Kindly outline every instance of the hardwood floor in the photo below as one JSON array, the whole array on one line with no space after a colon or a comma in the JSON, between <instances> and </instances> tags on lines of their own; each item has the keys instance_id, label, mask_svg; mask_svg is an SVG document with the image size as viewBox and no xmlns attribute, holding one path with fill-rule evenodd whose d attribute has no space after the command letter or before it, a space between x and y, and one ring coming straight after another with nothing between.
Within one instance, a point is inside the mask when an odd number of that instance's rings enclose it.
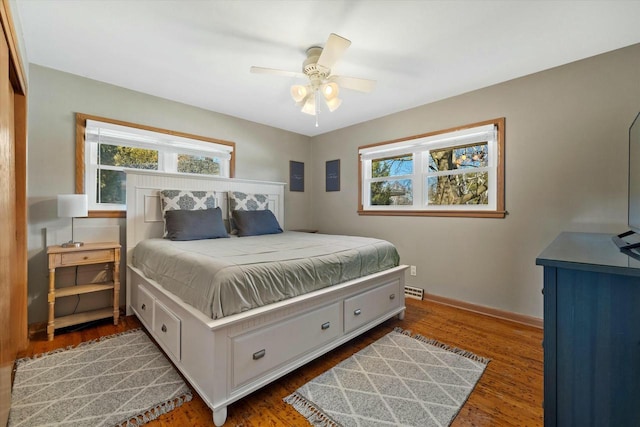
<instances>
[{"instance_id":1,"label":"hardwood floor","mask_svg":"<svg viewBox=\"0 0 640 427\"><path fill-rule=\"evenodd\" d=\"M307 421L281 399L308 381L384 335L397 326L492 359L472 394L451 426L541 426L543 422L543 352L541 344L544 333L539 329L462 310L432 302L408 300L405 320L391 319L376 328L229 406L226 426L305 426ZM79 331L57 334L52 342L46 341L46 333L32 338L28 350L19 357L29 356L141 326L136 317L124 317L118 326L106 323ZM195 393L192 401L148 424L149 427L170 426L212 426L212 413L204 403Z\"/></svg>"}]
</instances>

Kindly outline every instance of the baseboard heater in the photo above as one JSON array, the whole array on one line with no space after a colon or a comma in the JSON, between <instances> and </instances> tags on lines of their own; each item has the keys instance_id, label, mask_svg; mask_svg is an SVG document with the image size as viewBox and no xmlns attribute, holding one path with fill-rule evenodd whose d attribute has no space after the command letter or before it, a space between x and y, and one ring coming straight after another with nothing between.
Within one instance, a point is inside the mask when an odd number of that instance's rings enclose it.
<instances>
[{"instance_id":1,"label":"baseboard heater","mask_svg":"<svg viewBox=\"0 0 640 427\"><path fill-rule=\"evenodd\" d=\"M410 298L419 300L423 300L424 292L424 290L420 288L408 286L405 286L404 290L405 296L406 298Z\"/></svg>"}]
</instances>

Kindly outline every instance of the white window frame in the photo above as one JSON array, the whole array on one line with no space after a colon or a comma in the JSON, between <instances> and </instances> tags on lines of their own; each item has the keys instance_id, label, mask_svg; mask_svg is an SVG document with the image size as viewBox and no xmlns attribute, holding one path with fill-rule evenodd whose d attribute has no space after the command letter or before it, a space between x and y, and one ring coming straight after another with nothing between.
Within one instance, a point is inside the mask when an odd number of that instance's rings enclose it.
<instances>
[{"instance_id":1,"label":"white window frame","mask_svg":"<svg viewBox=\"0 0 640 427\"><path fill-rule=\"evenodd\" d=\"M502 118L451 129L414 136L397 140L359 147L359 168L360 172L359 201L359 215L404 215L451 216L504 217L506 213L504 209L504 118ZM488 172L488 205L429 205L428 200L427 178L433 176L452 175ZM488 163L486 167L458 169L449 171L431 172L429 168L429 151L484 142L487 141ZM378 181L398 180L396 179L412 179L412 205L371 205L371 184ZM409 175L376 178L372 178L372 161L385 158L400 157L404 155L413 155L413 173Z\"/></svg>"},{"instance_id":2,"label":"white window frame","mask_svg":"<svg viewBox=\"0 0 640 427\"><path fill-rule=\"evenodd\" d=\"M98 203L96 191L98 171L102 169L123 171L136 169L98 164L98 148L101 143L119 146L152 149L158 151L158 171L177 173L178 155L182 154L218 158L220 166L220 174L214 176L227 177L233 177L235 144L231 142L197 137L190 135L132 124L77 114L77 149L81 146L81 164L76 163L76 167L82 165L82 177L78 171L76 177L76 193L87 193L90 211L126 211L126 204ZM183 175L194 175L189 172ZM81 178L81 185L77 185Z\"/></svg>"}]
</instances>

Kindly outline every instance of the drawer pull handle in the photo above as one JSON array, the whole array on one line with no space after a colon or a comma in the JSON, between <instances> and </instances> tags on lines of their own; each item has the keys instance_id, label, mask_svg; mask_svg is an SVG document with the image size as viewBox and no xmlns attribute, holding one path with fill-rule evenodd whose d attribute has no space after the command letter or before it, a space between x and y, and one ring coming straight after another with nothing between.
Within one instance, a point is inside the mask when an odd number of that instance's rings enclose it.
<instances>
[{"instance_id":1,"label":"drawer pull handle","mask_svg":"<svg viewBox=\"0 0 640 427\"><path fill-rule=\"evenodd\" d=\"M90 258L88 256L84 256L83 259L86 260Z\"/></svg>"},{"instance_id":2,"label":"drawer pull handle","mask_svg":"<svg viewBox=\"0 0 640 427\"><path fill-rule=\"evenodd\" d=\"M354 311L354 315L356 316L360 315L362 311L360 310L362 309L357 309Z\"/></svg>"},{"instance_id":3,"label":"drawer pull handle","mask_svg":"<svg viewBox=\"0 0 640 427\"><path fill-rule=\"evenodd\" d=\"M163 324L161 328L162 332L166 332L165 333L167 332L167 328L165 324Z\"/></svg>"},{"instance_id":4,"label":"drawer pull handle","mask_svg":"<svg viewBox=\"0 0 640 427\"><path fill-rule=\"evenodd\" d=\"M391 294L389 297L390 300L394 300L395 298L395 294Z\"/></svg>"},{"instance_id":5,"label":"drawer pull handle","mask_svg":"<svg viewBox=\"0 0 640 427\"><path fill-rule=\"evenodd\" d=\"M257 360L260 359L265 356L267 350L263 349L259 351L254 353L253 356L253 360Z\"/></svg>"},{"instance_id":6,"label":"drawer pull handle","mask_svg":"<svg viewBox=\"0 0 640 427\"><path fill-rule=\"evenodd\" d=\"M326 322L321 325L321 329L324 330L329 329L330 327L330 322Z\"/></svg>"},{"instance_id":7,"label":"drawer pull handle","mask_svg":"<svg viewBox=\"0 0 640 427\"><path fill-rule=\"evenodd\" d=\"M146 310L146 304L142 304L141 308L142 310Z\"/></svg>"}]
</instances>

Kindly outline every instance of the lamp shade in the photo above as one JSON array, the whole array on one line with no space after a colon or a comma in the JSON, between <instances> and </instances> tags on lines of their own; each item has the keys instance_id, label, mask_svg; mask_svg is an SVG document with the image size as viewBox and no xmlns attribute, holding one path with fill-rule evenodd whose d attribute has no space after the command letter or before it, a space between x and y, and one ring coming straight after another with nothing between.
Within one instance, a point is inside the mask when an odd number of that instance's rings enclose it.
<instances>
[{"instance_id":1,"label":"lamp shade","mask_svg":"<svg viewBox=\"0 0 640 427\"><path fill-rule=\"evenodd\" d=\"M339 87L336 83L332 82L324 85L322 89L323 95L325 97L326 101L330 101L338 97L339 91Z\"/></svg>"},{"instance_id":2,"label":"lamp shade","mask_svg":"<svg viewBox=\"0 0 640 427\"><path fill-rule=\"evenodd\" d=\"M302 102L309 93L309 91L305 86L299 85L295 85L291 87L291 93L292 97L296 103Z\"/></svg>"},{"instance_id":3,"label":"lamp shade","mask_svg":"<svg viewBox=\"0 0 640 427\"><path fill-rule=\"evenodd\" d=\"M63 194L57 196L58 208L57 206L58 217L88 217L88 199L86 194Z\"/></svg>"},{"instance_id":4,"label":"lamp shade","mask_svg":"<svg viewBox=\"0 0 640 427\"><path fill-rule=\"evenodd\" d=\"M313 115L317 114L316 113L315 95L313 93L308 95L306 99L304 104L302 107L301 111L306 114Z\"/></svg>"}]
</instances>

